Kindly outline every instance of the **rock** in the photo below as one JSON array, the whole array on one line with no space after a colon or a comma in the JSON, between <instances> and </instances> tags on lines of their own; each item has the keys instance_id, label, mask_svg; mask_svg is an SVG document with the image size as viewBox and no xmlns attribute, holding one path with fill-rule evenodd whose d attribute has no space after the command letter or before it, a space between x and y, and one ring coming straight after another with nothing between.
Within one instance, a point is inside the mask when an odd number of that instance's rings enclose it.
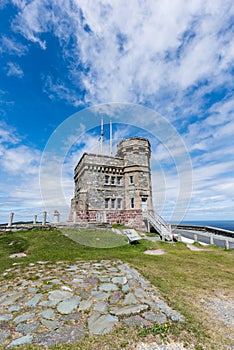
<instances>
[{"instance_id":1,"label":"rock","mask_svg":"<svg viewBox=\"0 0 234 350\"><path fill-rule=\"evenodd\" d=\"M10 314L0 314L0 321L7 321L11 319L12 319L13 316Z\"/></svg>"},{"instance_id":2,"label":"rock","mask_svg":"<svg viewBox=\"0 0 234 350\"><path fill-rule=\"evenodd\" d=\"M63 322L64 323L68 322L69 321L80 321L82 318L82 314L81 312L77 312L75 313L68 314L66 315L62 315L59 320Z\"/></svg>"},{"instance_id":3,"label":"rock","mask_svg":"<svg viewBox=\"0 0 234 350\"><path fill-rule=\"evenodd\" d=\"M104 283L100 285L99 288L101 291L114 291L118 290L118 288L115 284L111 283Z\"/></svg>"},{"instance_id":4,"label":"rock","mask_svg":"<svg viewBox=\"0 0 234 350\"><path fill-rule=\"evenodd\" d=\"M146 320L154 322L158 324L163 324L167 322L167 320L166 316L160 313L157 314L150 311L149 312L145 312L143 315L143 316Z\"/></svg>"},{"instance_id":5,"label":"rock","mask_svg":"<svg viewBox=\"0 0 234 350\"><path fill-rule=\"evenodd\" d=\"M122 290L123 292L127 292L130 291L130 288L128 284L126 284L122 286Z\"/></svg>"},{"instance_id":6,"label":"rock","mask_svg":"<svg viewBox=\"0 0 234 350\"><path fill-rule=\"evenodd\" d=\"M77 265L73 265L71 266L70 266L65 270L70 271L77 271L78 267Z\"/></svg>"},{"instance_id":7,"label":"rock","mask_svg":"<svg viewBox=\"0 0 234 350\"><path fill-rule=\"evenodd\" d=\"M8 346L8 347L19 346L25 345L27 344L31 344L33 339L33 336L28 334L24 336L13 340Z\"/></svg>"},{"instance_id":8,"label":"rock","mask_svg":"<svg viewBox=\"0 0 234 350\"><path fill-rule=\"evenodd\" d=\"M98 278L94 277L92 277L94 278L90 277L86 279L86 282L93 285L98 284Z\"/></svg>"},{"instance_id":9,"label":"rock","mask_svg":"<svg viewBox=\"0 0 234 350\"><path fill-rule=\"evenodd\" d=\"M20 309L20 305L12 305L14 306L10 306L8 309L8 312L13 312L21 310Z\"/></svg>"},{"instance_id":10,"label":"rock","mask_svg":"<svg viewBox=\"0 0 234 350\"><path fill-rule=\"evenodd\" d=\"M110 313L118 316L123 315L129 315L139 313L144 310L148 309L148 305L143 304L139 304L137 305L133 305L118 307L113 307L110 311Z\"/></svg>"},{"instance_id":11,"label":"rock","mask_svg":"<svg viewBox=\"0 0 234 350\"><path fill-rule=\"evenodd\" d=\"M54 300L61 301L71 298L73 295L74 294L68 291L55 290L50 292L49 291L49 295L48 299L50 300Z\"/></svg>"},{"instance_id":12,"label":"rock","mask_svg":"<svg viewBox=\"0 0 234 350\"><path fill-rule=\"evenodd\" d=\"M45 319L50 320L54 320L56 316L54 310L52 309L46 309L39 313L39 317L40 316Z\"/></svg>"},{"instance_id":13,"label":"rock","mask_svg":"<svg viewBox=\"0 0 234 350\"><path fill-rule=\"evenodd\" d=\"M134 279L129 279L128 282L129 287L134 288L138 286L138 284L136 280Z\"/></svg>"},{"instance_id":14,"label":"rock","mask_svg":"<svg viewBox=\"0 0 234 350\"><path fill-rule=\"evenodd\" d=\"M76 342L84 337L85 333L85 326L83 325L79 325L79 327L75 326L63 326L55 331L49 332L40 333L35 336L33 342L47 347L60 343L69 343Z\"/></svg>"},{"instance_id":15,"label":"rock","mask_svg":"<svg viewBox=\"0 0 234 350\"><path fill-rule=\"evenodd\" d=\"M101 277L99 278L100 282L110 282L111 278L110 280L110 277L102 276L104 277Z\"/></svg>"},{"instance_id":16,"label":"rock","mask_svg":"<svg viewBox=\"0 0 234 350\"><path fill-rule=\"evenodd\" d=\"M92 304L92 301L90 301L84 300L80 302L78 310L81 311L85 311L89 310Z\"/></svg>"},{"instance_id":17,"label":"rock","mask_svg":"<svg viewBox=\"0 0 234 350\"><path fill-rule=\"evenodd\" d=\"M60 322L54 320L52 321L53 320L42 319L41 322L41 324L47 328L47 329L51 330L55 330L59 328L61 324Z\"/></svg>"},{"instance_id":18,"label":"rock","mask_svg":"<svg viewBox=\"0 0 234 350\"><path fill-rule=\"evenodd\" d=\"M80 297L76 296L73 297L68 299L67 299L61 302L57 305L57 309L59 313L64 314L70 314L78 305L80 301Z\"/></svg>"},{"instance_id":19,"label":"rock","mask_svg":"<svg viewBox=\"0 0 234 350\"><path fill-rule=\"evenodd\" d=\"M32 299L25 303L25 306L31 307L35 307L42 297L42 294L36 294Z\"/></svg>"},{"instance_id":20,"label":"rock","mask_svg":"<svg viewBox=\"0 0 234 350\"><path fill-rule=\"evenodd\" d=\"M22 258L27 256L27 254L23 253L17 253L9 255L9 258Z\"/></svg>"},{"instance_id":21,"label":"rock","mask_svg":"<svg viewBox=\"0 0 234 350\"><path fill-rule=\"evenodd\" d=\"M136 288L134 291L135 296L139 298L147 298L147 293L141 288Z\"/></svg>"},{"instance_id":22,"label":"rock","mask_svg":"<svg viewBox=\"0 0 234 350\"><path fill-rule=\"evenodd\" d=\"M35 332L36 332L39 327L39 323L38 322L35 322L31 323L27 323L29 324L22 323L18 324L17 328L16 326L16 331L25 335Z\"/></svg>"},{"instance_id":23,"label":"rock","mask_svg":"<svg viewBox=\"0 0 234 350\"><path fill-rule=\"evenodd\" d=\"M107 311L108 307L106 303L104 302L99 302L95 304L93 308L93 310L101 313L105 313Z\"/></svg>"},{"instance_id":24,"label":"rock","mask_svg":"<svg viewBox=\"0 0 234 350\"><path fill-rule=\"evenodd\" d=\"M111 297L109 301L109 302L111 305L116 303L117 302L122 298L123 294L122 292L118 291L116 292L114 292Z\"/></svg>"},{"instance_id":25,"label":"rock","mask_svg":"<svg viewBox=\"0 0 234 350\"><path fill-rule=\"evenodd\" d=\"M39 306L49 307L53 307L57 305L60 301L61 300L43 300L43 301L39 303Z\"/></svg>"},{"instance_id":26,"label":"rock","mask_svg":"<svg viewBox=\"0 0 234 350\"><path fill-rule=\"evenodd\" d=\"M113 279L112 277L112 282L116 284L120 284L123 285L127 283L127 278L125 277L114 277Z\"/></svg>"},{"instance_id":27,"label":"rock","mask_svg":"<svg viewBox=\"0 0 234 350\"><path fill-rule=\"evenodd\" d=\"M52 284L58 285L63 283L58 279L53 279L49 282Z\"/></svg>"},{"instance_id":28,"label":"rock","mask_svg":"<svg viewBox=\"0 0 234 350\"><path fill-rule=\"evenodd\" d=\"M16 317L13 321L14 323L18 324L29 320L33 318L36 315L33 313L31 314L23 314Z\"/></svg>"},{"instance_id":29,"label":"rock","mask_svg":"<svg viewBox=\"0 0 234 350\"><path fill-rule=\"evenodd\" d=\"M62 286L61 289L64 291L74 292L73 291L70 287L66 286Z\"/></svg>"},{"instance_id":30,"label":"rock","mask_svg":"<svg viewBox=\"0 0 234 350\"><path fill-rule=\"evenodd\" d=\"M88 324L89 332L92 334L105 334L111 332L114 325L117 324L119 318L109 315L93 314L95 315L90 316L88 320Z\"/></svg>"},{"instance_id":31,"label":"rock","mask_svg":"<svg viewBox=\"0 0 234 350\"><path fill-rule=\"evenodd\" d=\"M6 331L0 329L0 345L4 343L7 338L11 335L10 332Z\"/></svg>"},{"instance_id":32,"label":"rock","mask_svg":"<svg viewBox=\"0 0 234 350\"><path fill-rule=\"evenodd\" d=\"M118 272L118 269L114 267L111 267L107 269L110 271L113 272Z\"/></svg>"},{"instance_id":33,"label":"rock","mask_svg":"<svg viewBox=\"0 0 234 350\"><path fill-rule=\"evenodd\" d=\"M133 293L130 293L126 295L124 300L123 302L124 306L126 304L137 304L138 302Z\"/></svg>"},{"instance_id":34,"label":"rock","mask_svg":"<svg viewBox=\"0 0 234 350\"><path fill-rule=\"evenodd\" d=\"M0 305L2 306L6 306L14 304L20 297L24 296L24 293L22 292L13 292L13 294L12 292L10 296L9 293L5 294L4 295L0 297Z\"/></svg>"},{"instance_id":35,"label":"rock","mask_svg":"<svg viewBox=\"0 0 234 350\"><path fill-rule=\"evenodd\" d=\"M107 299L110 295L110 293L108 293L97 291L93 291L92 290L91 295L94 299L95 300L103 300Z\"/></svg>"},{"instance_id":36,"label":"rock","mask_svg":"<svg viewBox=\"0 0 234 350\"><path fill-rule=\"evenodd\" d=\"M36 294L38 290L37 288L33 287L28 287L28 292L32 294Z\"/></svg>"},{"instance_id":37,"label":"rock","mask_svg":"<svg viewBox=\"0 0 234 350\"><path fill-rule=\"evenodd\" d=\"M137 316L131 316L127 318L123 319L123 323L124 323L128 326L137 326L148 327L152 327L153 325L154 324L150 322L143 318L139 315L135 315Z\"/></svg>"}]
</instances>

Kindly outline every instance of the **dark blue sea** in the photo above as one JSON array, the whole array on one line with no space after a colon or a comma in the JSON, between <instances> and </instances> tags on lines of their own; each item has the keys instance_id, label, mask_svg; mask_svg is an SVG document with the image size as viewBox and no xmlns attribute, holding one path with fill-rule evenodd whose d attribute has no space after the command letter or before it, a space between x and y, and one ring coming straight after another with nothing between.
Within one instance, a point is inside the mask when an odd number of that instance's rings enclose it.
<instances>
[{"instance_id":1,"label":"dark blue sea","mask_svg":"<svg viewBox=\"0 0 234 350\"><path fill-rule=\"evenodd\" d=\"M183 225L187 225L204 226L209 226L224 229L232 231L234 231L234 220L223 221L213 220L211 221L183 221L179 224Z\"/></svg>"}]
</instances>

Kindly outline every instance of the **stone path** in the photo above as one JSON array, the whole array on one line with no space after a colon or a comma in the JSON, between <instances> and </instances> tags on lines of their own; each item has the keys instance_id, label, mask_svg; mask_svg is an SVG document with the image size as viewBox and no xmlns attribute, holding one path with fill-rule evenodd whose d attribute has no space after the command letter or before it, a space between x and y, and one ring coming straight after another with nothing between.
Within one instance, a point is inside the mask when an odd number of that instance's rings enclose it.
<instances>
[{"instance_id":1,"label":"stone path","mask_svg":"<svg viewBox=\"0 0 234 350\"><path fill-rule=\"evenodd\" d=\"M183 317L177 312L168 307L164 301L160 299L156 289L134 269L120 261L104 261L98 262L78 262L73 265L68 265L62 261L55 264L40 261L25 268L21 267L20 263L15 263L14 267L5 271L0 281L0 345L8 347L27 344L40 344L44 346L50 346L57 343L78 341L87 334L105 334L111 332L114 327L123 324L130 326L138 325L149 327L155 322L161 324L171 321L184 321ZM6 278L14 272L18 277L13 280Z\"/></svg>"}]
</instances>

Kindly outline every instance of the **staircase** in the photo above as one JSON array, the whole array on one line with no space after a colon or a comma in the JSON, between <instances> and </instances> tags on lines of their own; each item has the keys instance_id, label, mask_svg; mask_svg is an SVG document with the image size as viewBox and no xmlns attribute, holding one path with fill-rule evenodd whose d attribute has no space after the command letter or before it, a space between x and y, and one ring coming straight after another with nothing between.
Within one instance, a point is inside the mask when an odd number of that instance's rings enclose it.
<instances>
[{"instance_id":1,"label":"staircase","mask_svg":"<svg viewBox=\"0 0 234 350\"><path fill-rule=\"evenodd\" d=\"M148 227L151 226L157 231L163 240L165 240L169 241L173 240L173 236L171 230L171 226L168 224L166 222L160 215L155 212L153 212L143 211L142 213L143 219L147 224Z\"/></svg>"}]
</instances>

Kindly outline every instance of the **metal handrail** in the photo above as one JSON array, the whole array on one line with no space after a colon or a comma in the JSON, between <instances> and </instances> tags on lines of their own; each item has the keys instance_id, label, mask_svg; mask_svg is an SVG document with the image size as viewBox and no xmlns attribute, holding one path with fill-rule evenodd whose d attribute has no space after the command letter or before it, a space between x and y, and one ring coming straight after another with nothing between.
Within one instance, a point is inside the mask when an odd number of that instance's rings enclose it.
<instances>
[{"instance_id":1,"label":"metal handrail","mask_svg":"<svg viewBox=\"0 0 234 350\"><path fill-rule=\"evenodd\" d=\"M147 219L159 232L159 233L164 235L167 234L171 234L171 233L170 224L169 226L166 222L159 214L155 213L153 214L147 211L143 211L143 218Z\"/></svg>"}]
</instances>

